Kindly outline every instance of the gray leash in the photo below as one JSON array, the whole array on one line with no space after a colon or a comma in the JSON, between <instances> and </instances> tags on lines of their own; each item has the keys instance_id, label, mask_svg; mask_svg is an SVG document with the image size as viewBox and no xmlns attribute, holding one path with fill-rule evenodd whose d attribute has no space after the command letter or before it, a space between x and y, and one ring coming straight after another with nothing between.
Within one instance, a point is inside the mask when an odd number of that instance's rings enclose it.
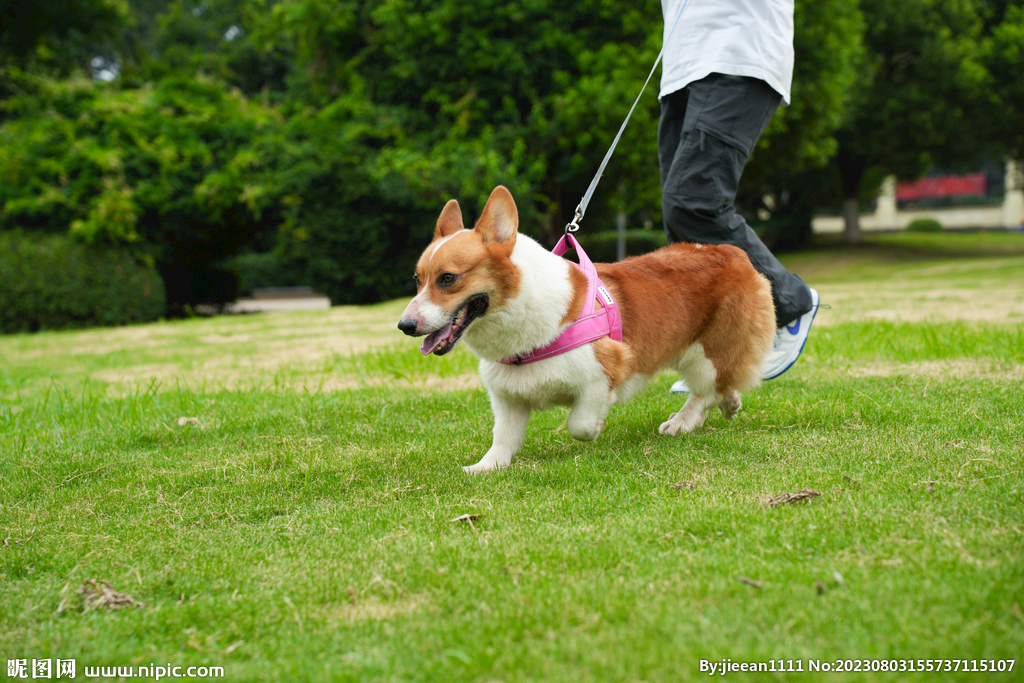
<instances>
[{"instance_id":1,"label":"gray leash","mask_svg":"<svg viewBox=\"0 0 1024 683\"><path fill-rule=\"evenodd\" d=\"M645 82L600 165L597 172L576 209L573 220L566 225L565 233L579 231L579 222L583 219L586 209L621 136L629 122L630 118L660 62L664 53L665 47L668 43L678 24L683 12L688 4L689 0L685 0L669 33L668 37L664 40L662 48Z\"/></svg>"}]
</instances>

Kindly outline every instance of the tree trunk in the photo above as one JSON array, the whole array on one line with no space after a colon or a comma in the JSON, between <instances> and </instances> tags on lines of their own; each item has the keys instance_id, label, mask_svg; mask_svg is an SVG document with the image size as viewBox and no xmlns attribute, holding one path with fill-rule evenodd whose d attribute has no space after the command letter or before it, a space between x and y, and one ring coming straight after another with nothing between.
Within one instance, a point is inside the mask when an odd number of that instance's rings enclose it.
<instances>
[{"instance_id":1,"label":"tree trunk","mask_svg":"<svg viewBox=\"0 0 1024 683\"><path fill-rule=\"evenodd\" d=\"M862 236L859 221L859 199L856 197L848 197L843 200L842 209L843 207L844 229L843 236L844 242L851 244L856 244L861 242Z\"/></svg>"},{"instance_id":2,"label":"tree trunk","mask_svg":"<svg viewBox=\"0 0 1024 683\"><path fill-rule=\"evenodd\" d=\"M626 236L627 214L621 211L616 215L617 233L617 262L626 258Z\"/></svg>"},{"instance_id":3,"label":"tree trunk","mask_svg":"<svg viewBox=\"0 0 1024 683\"><path fill-rule=\"evenodd\" d=\"M859 219L860 219L859 206L860 191L867 162L865 158L851 154L841 146L837 158L842 183L844 227L843 239L846 243L853 244L860 243L862 237Z\"/></svg>"},{"instance_id":4,"label":"tree trunk","mask_svg":"<svg viewBox=\"0 0 1024 683\"><path fill-rule=\"evenodd\" d=\"M561 185L552 178L545 183L546 193L550 202L546 218L543 224L543 234L539 236L539 241L548 248L552 248L563 234L566 222L563 218L563 193Z\"/></svg>"}]
</instances>

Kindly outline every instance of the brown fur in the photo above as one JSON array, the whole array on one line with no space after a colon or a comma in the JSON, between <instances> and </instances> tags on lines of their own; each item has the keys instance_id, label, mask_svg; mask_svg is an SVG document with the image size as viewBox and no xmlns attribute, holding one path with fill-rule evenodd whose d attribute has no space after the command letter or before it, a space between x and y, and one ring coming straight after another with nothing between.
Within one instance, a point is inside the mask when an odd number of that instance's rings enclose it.
<instances>
[{"instance_id":1,"label":"brown fur","mask_svg":"<svg viewBox=\"0 0 1024 683\"><path fill-rule=\"evenodd\" d=\"M460 304L466 291L486 291L494 304L501 305L518 295L520 274L508 259L514 249L517 220L513 203L510 217L507 207L500 207L505 198L495 191L497 198L496 208L485 210L472 231L465 231L460 207L455 199L449 200L438 219L432 243L423 253L416 267L416 274L421 284L430 288L431 301L450 311ZM447 272L458 275L456 282L444 288L438 279ZM511 235L504 234L500 224L511 219ZM452 239L435 250L433 244L448 237ZM481 290L479 282L490 283L486 289ZM512 202L509 194L506 201Z\"/></svg>"},{"instance_id":2,"label":"brown fur","mask_svg":"<svg viewBox=\"0 0 1024 683\"><path fill-rule=\"evenodd\" d=\"M576 353L584 381L570 391L559 384L564 365L555 364L519 375L514 365L480 364L495 412L494 439L490 450L466 471L479 472L507 466L523 443L529 410L555 403L572 404L566 428L577 439L594 440L601 434L610 404L627 400L664 367L678 370L693 389L682 408L659 427L661 434L676 435L701 427L709 410L717 406L729 418L742 408L739 392L756 385L776 328L770 285L753 267L744 252L732 246L677 244L614 264L595 264L599 276L616 300L622 318L623 340L601 338L589 344L594 357ZM494 189L473 231L464 230L458 203L450 200L438 220L434 239L416 266L421 289L406 310L398 326L409 335L435 335L424 342L425 352L448 352L441 344L456 339L465 326L453 328L455 315L477 294L486 293L494 307L516 301L523 277L511 260L519 223L515 203L506 188ZM541 272L529 271L530 282L537 282L540 319L517 335L508 327L518 321L499 319L495 326L472 327L466 339L481 356L497 362L543 331L545 336L559 318L563 326L575 321L586 304L587 279L579 270L560 263L524 237L520 242L525 263ZM549 290L542 278L550 267L549 277L561 278L567 271L572 292L567 303L561 281ZM511 309L518 315L531 315L522 306ZM454 336L439 339L441 332Z\"/></svg>"},{"instance_id":3,"label":"brown fur","mask_svg":"<svg viewBox=\"0 0 1024 683\"><path fill-rule=\"evenodd\" d=\"M739 409L738 391L755 386L776 326L769 282L755 271L745 253L732 245L675 244L644 255L611 264L595 264L599 275L617 301L623 321L623 339L621 343L605 338L593 343L593 350L613 390L637 373L650 377L675 361L693 344L699 342L716 370L716 390L722 395L727 414ZM455 310L467 292L486 291L494 304L501 305L518 295L521 274L510 261L518 225L517 209L509 192L500 186L494 190L473 230L465 232L458 202L448 201L438 220L433 241L451 238L435 249L433 244L425 250L417 267L417 276L430 290L430 300L447 310ZM587 280L578 269L569 269L574 295L561 323L568 324L577 318L585 303ZM450 286L442 286L439 279L447 272L459 276Z\"/></svg>"},{"instance_id":4,"label":"brown fur","mask_svg":"<svg viewBox=\"0 0 1024 683\"><path fill-rule=\"evenodd\" d=\"M587 277L578 268L571 268L569 272L574 292L574 297L565 315L562 320L562 325L568 325L573 322L578 318L584 307L588 283Z\"/></svg>"},{"instance_id":5,"label":"brown fur","mask_svg":"<svg viewBox=\"0 0 1024 683\"><path fill-rule=\"evenodd\" d=\"M769 282L754 270L745 253L733 246L675 244L642 256L629 258L616 264L596 264L599 275L615 296L623 318L623 343L631 350L629 375L640 373L650 376L677 357L694 342L701 342L717 373L717 390L724 395L728 389L745 389L758 384L760 367L776 327Z\"/></svg>"},{"instance_id":6,"label":"brown fur","mask_svg":"<svg viewBox=\"0 0 1024 683\"><path fill-rule=\"evenodd\" d=\"M449 236L464 228L461 210L457 201L453 199L447 202L437 222L433 241Z\"/></svg>"},{"instance_id":7,"label":"brown fur","mask_svg":"<svg viewBox=\"0 0 1024 683\"><path fill-rule=\"evenodd\" d=\"M592 343L593 352L609 382L609 391L615 391L617 387L627 380L632 373L630 360L632 355L629 348L623 344L614 341L607 336Z\"/></svg>"}]
</instances>

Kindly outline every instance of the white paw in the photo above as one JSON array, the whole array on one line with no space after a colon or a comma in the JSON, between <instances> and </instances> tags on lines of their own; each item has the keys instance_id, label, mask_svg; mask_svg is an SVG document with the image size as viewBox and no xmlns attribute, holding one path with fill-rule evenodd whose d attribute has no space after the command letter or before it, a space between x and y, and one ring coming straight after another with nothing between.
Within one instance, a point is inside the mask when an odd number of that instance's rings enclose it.
<instances>
[{"instance_id":1,"label":"white paw","mask_svg":"<svg viewBox=\"0 0 1024 683\"><path fill-rule=\"evenodd\" d=\"M470 474L474 474L488 472L503 468L508 466L510 462L501 463L485 458L475 464L470 466L463 466L463 471Z\"/></svg>"},{"instance_id":2,"label":"white paw","mask_svg":"<svg viewBox=\"0 0 1024 683\"><path fill-rule=\"evenodd\" d=\"M584 441L593 441L597 439L603 431L606 425L606 421L602 420L594 424L586 425L582 425L570 423L567 424L567 429L571 435L576 439Z\"/></svg>"},{"instance_id":3,"label":"white paw","mask_svg":"<svg viewBox=\"0 0 1024 683\"><path fill-rule=\"evenodd\" d=\"M697 425L692 424L676 417L677 414L673 414L669 419L661 424L658 431L661 434L672 436L691 432L695 429Z\"/></svg>"},{"instance_id":4,"label":"white paw","mask_svg":"<svg viewBox=\"0 0 1024 683\"><path fill-rule=\"evenodd\" d=\"M660 434L672 436L679 434L680 428L677 422L673 419L669 419L661 424L658 430Z\"/></svg>"}]
</instances>

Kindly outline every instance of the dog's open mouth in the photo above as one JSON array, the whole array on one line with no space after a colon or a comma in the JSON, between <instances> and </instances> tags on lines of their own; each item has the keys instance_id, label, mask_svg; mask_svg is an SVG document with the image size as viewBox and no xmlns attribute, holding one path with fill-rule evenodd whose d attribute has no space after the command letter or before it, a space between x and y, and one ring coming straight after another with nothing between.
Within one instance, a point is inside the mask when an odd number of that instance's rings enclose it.
<instances>
[{"instance_id":1,"label":"dog's open mouth","mask_svg":"<svg viewBox=\"0 0 1024 683\"><path fill-rule=\"evenodd\" d=\"M485 294L478 294L469 298L466 302L462 304L448 323L440 329L426 336L421 346L421 353L428 356L431 352L439 356L446 354L454 348L471 322L485 313L489 305L489 297Z\"/></svg>"}]
</instances>

